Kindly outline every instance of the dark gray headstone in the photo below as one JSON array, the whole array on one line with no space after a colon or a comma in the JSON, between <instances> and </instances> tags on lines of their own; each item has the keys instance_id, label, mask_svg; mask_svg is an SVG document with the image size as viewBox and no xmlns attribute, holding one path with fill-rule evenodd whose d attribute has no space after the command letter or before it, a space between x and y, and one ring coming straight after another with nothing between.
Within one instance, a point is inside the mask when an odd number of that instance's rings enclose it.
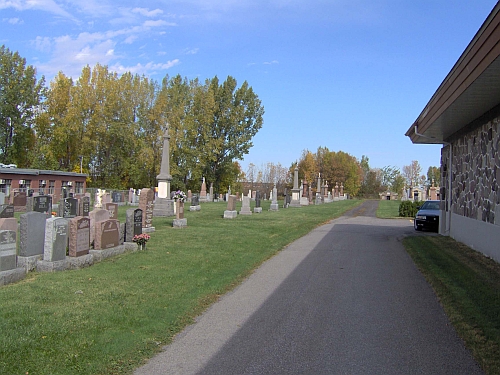
<instances>
[{"instance_id":1,"label":"dark gray headstone","mask_svg":"<svg viewBox=\"0 0 500 375\"><path fill-rule=\"evenodd\" d=\"M38 212L44 213L47 215L45 216L50 216L52 211L52 197L50 196L41 195L39 196L35 196L31 199L33 199L33 211Z\"/></svg>"},{"instance_id":2,"label":"dark gray headstone","mask_svg":"<svg viewBox=\"0 0 500 375\"><path fill-rule=\"evenodd\" d=\"M78 203L78 199L74 198L65 198L63 204L64 208L63 215L64 218L73 218L77 216L78 214L78 208L79 204Z\"/></svg>"},{"instance_id":3,"label":"dark gray headstone","mask_svg":"<svg viewBox=\"0 0 500 375\"><path fill-rule=\"evenodd\" d=\"M13 218L14 216L14 206L12 205L0 205L0 218Z\"/></svg>"},{"instance_id":4,"label":"dark gray headstone","mask_svg":"<svg viewBox=\"0 0 500 375\"><path fill-rule=\"evenodd\" d=\"M141 209L128 209L126 212L126 219L125 242L132 242L133 236L138 234L142 234L142 221L143 213Z\"/></svg>"},{"instance_id":5,"label":"dark gray headstone","mask_svg":"<svg viewBox=\"0 0 500 375\"><path fill-rule=\"evenodd\" d=\"M255 195L255 207L257 208L261 207L261 198L260 191L257 191Z\"/></svg>"},{"instance_id":6,"label":"dark gray headstone","mask_svg":"<svg viewBox=\"0 0 500 375\"><path fill-rule=\"evenodd\" d=\"M32 211L21 215L20 218L20 250L19 255L26 257L40 255L44 254L45 232L46 215L39 212Z\"/></svg>"},{"instance_id":7,"label":"dark gray headstone","mask_svg":"<svg viewBox=\"0 0 500 375\"><path fill-rule=\"evenodd\" d=\"M83 196L79 201L79 214L78 216L88 217L89 216L90 208L90 197L86 196Z\"/></svg>"},{"instance_id":8,"label":"dark gray headstone","mask_svg":"<svg viewBox=\"0 0 500 375\"><path fill-rule=\"evenodd\" d=\"M143 213L141 209L136 209L134 210L133 223L133 235L137 235L142 234L142 221Z\"/></svg>"},{"instance_id":9,"label":"dark gray headstone","mask_svg":"<svg viewBox=\"0 0 500 375\"><path fill-rule=\"evenodd\" d=\"M17 267L16 240L16 231L6 230L0 230L0 271L6 271L14 269Z\"/></svg>"},{"instance_id":10,"label":"dark gray headstone","mask_svg":"<svg viewBox=\"0 0 500 375\"><path fill-rule=\"evenodd\" d=\"M45 238L43 258L46 261L58 261L66 259L66 251L68 243L68 223L67 219L56 217L54 218L50 218L46 220L45 233Z\"/></svg>"},{"instance_id":11,"label":"dark gray headstone","mask_svg":"<svg viewBox=\"0 0 500 375\"><path fill-rule=\"evenodd\" d=\"M193 195L191 199L191 206L198 206L199 204L199 196L197 195Z\"/></svg>"}]
</instances>

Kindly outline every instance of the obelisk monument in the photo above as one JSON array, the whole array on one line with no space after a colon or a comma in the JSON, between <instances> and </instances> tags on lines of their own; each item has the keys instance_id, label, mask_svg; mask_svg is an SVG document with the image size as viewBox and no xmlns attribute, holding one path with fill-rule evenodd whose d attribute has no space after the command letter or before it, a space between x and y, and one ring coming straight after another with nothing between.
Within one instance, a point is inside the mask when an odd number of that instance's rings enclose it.
<instances>
[{"instance_id":1,"label":"obelisk monument","mask_svg":"<svg viewBox=\"0 0 500 375\"><path fill-rule=\"evenodd\" d=\"M300 200L300 189L298 185L298 166L296 165L294 172L294 179L292 191L292 199L290 205L292 207L301 207Z\"/></svg>"},{"instance_id":2,"label":"obelisk monument","mask_svg":"<svg viewBox=\"0 0 500 375\"><path fill-rule=\"evenodd\" d=\"M157 177L158 183L158 196L156 199L154 207L153 216L174 216L174 201L170 197L170 183L172 179L170 172L169 158L170 156L169 143L170 137L168 131L168 123L166 129L163 135L163 146L160 173Z\"/></svg>"}]
</instances>

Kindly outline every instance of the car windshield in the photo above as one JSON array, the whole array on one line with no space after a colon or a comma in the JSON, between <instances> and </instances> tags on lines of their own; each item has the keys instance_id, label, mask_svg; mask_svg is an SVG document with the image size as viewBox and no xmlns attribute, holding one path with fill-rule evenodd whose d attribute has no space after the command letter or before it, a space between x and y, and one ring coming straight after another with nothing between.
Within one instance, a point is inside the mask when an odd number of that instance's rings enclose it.
<instances>
[{"instance_id":1,"label":"car windshield","mask_svg":"<svg viewBox=\"0 0 500 375\"><path fill-rule=\"evenodd\" d=\"M439 202L430 201L426 201L421 207L420 209L427 210L439 210Z\"/></svg>"}]
</instances>

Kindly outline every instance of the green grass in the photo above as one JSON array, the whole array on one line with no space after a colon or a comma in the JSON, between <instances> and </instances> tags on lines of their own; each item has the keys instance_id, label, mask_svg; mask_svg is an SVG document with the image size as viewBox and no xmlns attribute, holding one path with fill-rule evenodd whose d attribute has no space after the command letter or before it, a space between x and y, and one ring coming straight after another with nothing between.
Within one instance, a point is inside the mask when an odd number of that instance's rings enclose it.
<instances>
[{"instance_id":1,"label":"green grass","mask_svg":"<svg viewBox=\"0 0 500 375\"><path fill-rule=\"evenodd\" d=\"M398 218L399 216L399 206L401 202L402 201L396 200L380 200L376 215L377 215L378 218Z\"/></svg>"},{"instance_id":2,"label":"green grass","mask_svg":"<svg viewBox=\"0 0 500 375\"><path fill-rule=\"evenodd\" d=\"M443 307L451 322L485 372L490 375L500 374L500 264L489 258L448 237L436 236L417 236L405 238L403 242L414 261L436 293Z\"/></svg>"},{"instance_id":3,"label":"green grass","mask_svg":"<svg viewBox=\"0 0 500 375\"><path fill-rule=\"evenodd\" d=\"M291 242L307 233L315 227L328 221L360 203L350 200L316 206L282 209L278 212L268 212L269 202L263 202L263 213L229 220L222 218L226 205L222 203L204 203L200 212L185 212L189 227L181 229L172 228L173 218L155 218L153 223L156 229L147 245L148 250L120 255L84 269L52 273L30 273L24 281L0 288L0 374L120 374L129 373L157 352L198 315L220 296L242 281L256 267ZM120 207L119 218L130 207Z\"/></svg>"}]
</instances>

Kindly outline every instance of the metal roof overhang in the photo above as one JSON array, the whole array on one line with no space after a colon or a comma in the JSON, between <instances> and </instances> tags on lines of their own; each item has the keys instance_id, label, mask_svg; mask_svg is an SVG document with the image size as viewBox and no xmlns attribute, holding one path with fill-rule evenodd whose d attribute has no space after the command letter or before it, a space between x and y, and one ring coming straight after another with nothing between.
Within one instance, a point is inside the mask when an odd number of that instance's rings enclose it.
<instances>
[{"instance_id":1,"label":"metal roof overhang","mask_svg":"<svg viewBox=\"0 0 500 375\"><path fill-rule=\"evenodd\" d=\"M494 8L466 49L417 119L408 130L405 135L409 137L413 143L438 144L445 143L454 134L487 112L500 104L500 1Z\"/></svg>"}]
</instances>

